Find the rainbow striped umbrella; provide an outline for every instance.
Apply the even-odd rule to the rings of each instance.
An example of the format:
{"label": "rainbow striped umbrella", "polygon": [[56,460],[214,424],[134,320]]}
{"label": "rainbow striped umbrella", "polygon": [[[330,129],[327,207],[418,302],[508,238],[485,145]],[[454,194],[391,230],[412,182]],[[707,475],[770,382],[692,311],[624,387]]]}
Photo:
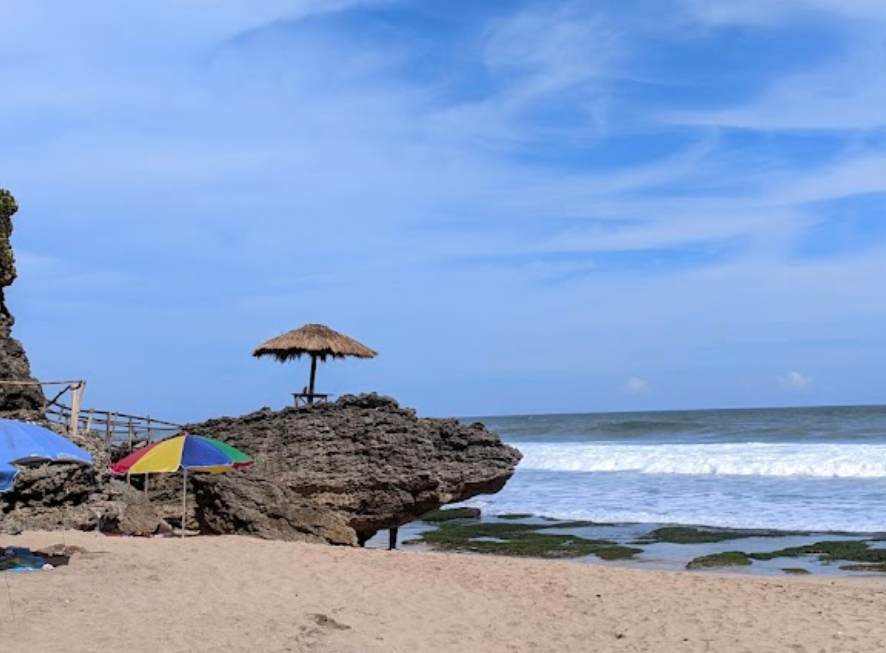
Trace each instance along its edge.
{"label": "rainbow striped umbrella", "polygon": [[141,448],[111,466],[111,471],[115,474],[165,473],[178,471],[180,469],[207,472],[224,472],[254,464],[248,455],[225,443],[209,438],[188,434],[181,434]]}
{"label": "rainbow striped umbrella", "polygon": [[198,472],[221,473],[253,465],[253,460],[243,452],[225,443],[209,438],[188,434],[181,434],[144,447],[127,456],[110,467],[111,472],[118,475],[129,474],[164,473],[183,471],[182,522],[182,537],[185,530],[187,474],[189,470]]}

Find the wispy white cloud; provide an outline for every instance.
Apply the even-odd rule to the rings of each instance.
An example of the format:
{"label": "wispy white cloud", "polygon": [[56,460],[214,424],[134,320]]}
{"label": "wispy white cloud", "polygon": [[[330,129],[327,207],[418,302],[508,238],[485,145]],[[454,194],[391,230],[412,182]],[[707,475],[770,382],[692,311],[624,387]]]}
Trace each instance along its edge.
{"label": "wispy white cloud", "polygon": [[812,385],[813,379],[810,377],[795,371],[790,371],[778,378],[778,383],[782,388],[794,391],[801,391],[809,389]]}
{"label": "wispy white cloud", "polygon": [[623,393],[633,396],[637,396],[650,394],[652,391],[652,387],[648,381],[638,377],[630,377],[625,383],[622,388]]}
{"label": "wispy white cloud", "polygon": [[886,21],[886,7],[878,0],[681,0],[682,4],[699,20],[712,26],[735,25],[767,26],[791,20],[796,20],[797,16],[811,12],[818,12],[823,16],[866,21],[871,20]]}
{"label": "wispy white cloud", "polygon": [[834,53],[834,61],[820,68],[782,76],[769,83],[755,99],[737,106],[713,110],[676,112],[664,118],[675,123],[763,130],[864,130],[877,129],[886,125],[886,119],[879,109],[886,101],[886,49],[879,35],[873,39],[862,35],[847,45],[848,53]]}
{"label": "wispy white cloud", "polygon": [[620,31],[607,20],[604,14],[574,2],[534,5],[518,14],[506,18],[489,29],[484,50],[485,62],[492,74],[501,78],[507,91],[505,104],[520,104],[545,95],[604,79],[612,74],[612,70],[624,53]]}

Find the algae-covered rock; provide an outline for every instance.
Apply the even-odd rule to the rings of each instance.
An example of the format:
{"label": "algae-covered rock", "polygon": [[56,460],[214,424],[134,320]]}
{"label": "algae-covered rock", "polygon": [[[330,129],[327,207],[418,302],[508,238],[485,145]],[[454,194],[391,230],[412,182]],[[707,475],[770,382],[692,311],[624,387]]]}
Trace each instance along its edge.
{"label": "algae-covered rock", "polygon": [[769,560],[777,558],[786,557],[817,556],[819,560],[823,562],[846,561],[876,564],[886,564],[886,549],[872,549],[867,542],[858,540],[837,540],[833,541],[823,541],[808,545],[797,547],[791,547],[771,552],[749,553],[750,557],[759,560]]}
{"label": "algae-covered rock", "polygon": [[741,530],[706,527],[673,526],[659,528],[652,531],[642,539],[652,541],[679,544],[715,543],[751,537],[784,537],[793,533],[781,531],[757,530]]}
{"label": "algae-covered rock", "polygon": [[696,569],[751,565],[753,563],[746,553],[738,551],[729,551],[699,557],[692,560],[686,565],[686,569]]}
{"label": "algae-covered rock", "polygon": [[438,529],[421,533],[420,541],[440,550],[492,554],[520,557],[561,558],[573,558],[594,555],[605,560],[628,559],[640,553],[640,549],[622,546],[607,540],[592,540],[568,534],[554,534],[541,532],[547,528],[554,528],[559,525],[543,526],[516,523],[482,522],[469,524],[452,522],[443,522]]}
{"label": "algae-covered rock", "polygon": [[461,507],[457,508],[443,508],[427,512],[420,517],[421,521],[433,523],[456,520],[475,519],[479,519],[481,515],[480,509],[468,507]]}

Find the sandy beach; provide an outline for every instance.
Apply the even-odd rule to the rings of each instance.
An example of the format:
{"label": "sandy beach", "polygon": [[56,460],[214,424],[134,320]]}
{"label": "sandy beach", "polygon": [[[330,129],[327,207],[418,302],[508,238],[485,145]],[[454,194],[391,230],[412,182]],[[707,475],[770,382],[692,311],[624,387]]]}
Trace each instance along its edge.
{"label": "sandy beach", "polygon": [[539,653],[572,651],[739,652],[878,652],[886,641],[886,578],[758,578],[628,569],[564,562],[332,547],[259,540],[245,537],[115,538],[80,532],[31,533],[3,538],[2,545],[39,548],[60,544],[78,548],[69,565],[42,572],[4,573],[0,627],[2,650],[47,653],[119,650],[173,653],[232,652],[414,653],[531,651]]}

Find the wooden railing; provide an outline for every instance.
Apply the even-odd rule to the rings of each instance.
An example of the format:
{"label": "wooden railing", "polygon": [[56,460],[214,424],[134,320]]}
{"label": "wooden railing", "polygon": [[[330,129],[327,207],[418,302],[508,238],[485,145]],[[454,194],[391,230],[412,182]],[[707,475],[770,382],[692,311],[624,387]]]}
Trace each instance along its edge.
{"label": "wooden railing", "polygon": [[47,407],[46,414],[47,418],[65,428],[68,432],[72,432],[72,423],[79,433],[97,436],[112,444],[132,448],[140,444],[153,442],[176,434],[181,431],[182,425],[152,418],[148,416],[139,416],[93,409],[81,409],[75,419],[71,407],[55,402]]}
{"label": "wooden railing", "polygon": [[[138,444],[156,441],[175,434],[183,429],[180,424],[155,419],[148,416],[136,416],[123,413],[81,408],[82,397],[85,390],[86,382],[82,380],[45,382],[39,381],[20,381],[0,380],[0,385],[38,385],[44,387],[62,387],[54,397],[46,399],[43,409],[47,419],[54,422],[69,435],[89,434],[101,437],[107,442],[117,445],[127,445],[131,448]],[[70,391],[70,405],[63,403],[62,398]]]}

